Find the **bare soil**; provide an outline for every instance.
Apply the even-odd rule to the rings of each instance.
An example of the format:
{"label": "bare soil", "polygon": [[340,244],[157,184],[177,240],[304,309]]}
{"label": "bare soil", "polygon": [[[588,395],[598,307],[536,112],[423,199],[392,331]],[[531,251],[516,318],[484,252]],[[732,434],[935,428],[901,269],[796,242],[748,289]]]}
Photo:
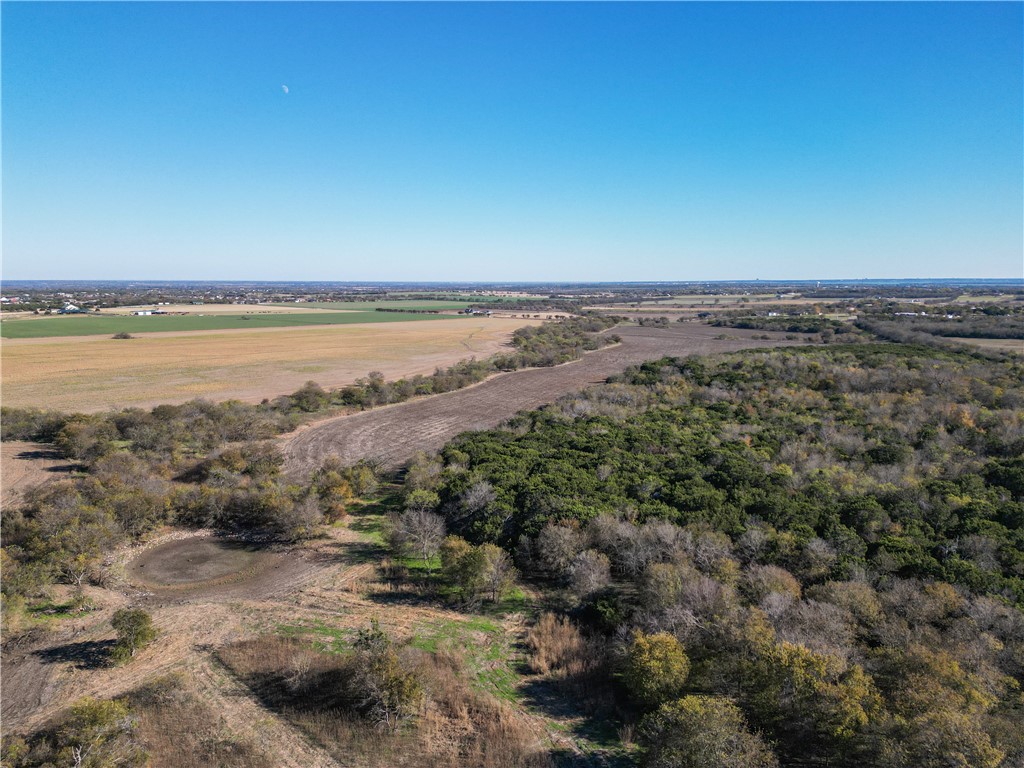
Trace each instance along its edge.
{"label": "bare soil", "polygon": [[5,506],[16,503],[27,491],[34,487],[69,474],[76,467],[59,454],[52,446],[38,443],[18,441],[5,441],[0,444],[0,504]]}
{"label": "bare soil", "polygon": [[945,340],[978,347],[986,349],[994,349],[1004,351],[1015,352],[1019,354],[1024,354],[1024,340],[1018,339],[971,338],[969,337],[945,337]]}
{"label": "bare soil", "polygon": [[[714,328],[693,323],[665,328],[628,327],[615,329],[623,343],[588,353],[581,360],[550,368],[529,369],[495,376],[479,385],[453,392],[312,423],[283,438],[288,471],[297,475],[313,471],[327,456],[335,455],[348,464],[364,458],[379,461],[384,467],[395,468],[407,461],[418,451],[436,451],[460,432],[493,428],[516,413],[550,403],[562,395],[601,382],[629,366],[660,357],[725,352],[754,347],[771,347],[804,343],[786,340],[783,334],[764,334],[760,331]],[[770,340],[760,339],[761,335],[772,335]]]}
{"label": "bare soil", "polygon": [[238,541],[210,537],[204,538],[193,537],[169,542],[145,552],[129,565],[127,572],[130,580],[151,588],[172,587],[196,587],[261,570],[280,558],[281,554],[261,546]]}

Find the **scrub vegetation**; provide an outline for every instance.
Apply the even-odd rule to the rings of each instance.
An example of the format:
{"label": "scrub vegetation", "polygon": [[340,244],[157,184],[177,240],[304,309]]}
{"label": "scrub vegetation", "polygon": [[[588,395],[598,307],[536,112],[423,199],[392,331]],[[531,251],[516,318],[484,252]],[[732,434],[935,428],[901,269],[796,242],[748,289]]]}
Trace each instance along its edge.
{"label": "scrub vegetation", "polygon": [[[89,416],[5,408],[4,438],[47,442],[78,471],[4,506],[3,605],[5,648],[30,647],[11,673],[20,684],[33,659],[74,659],[79,671],[60,680],[43,675],[38,697],[57,690],[72,704],[4,739],[4,764],[159,765],[552,766],[567,765],[885,768],[996,767],[1024,761],[1021,700],[1024,661],[1024,361],[1012,355],[872,340],[870,323],[751,316],[716,318],[727,328],[813,335],[824,345],[650,360],[486,431],[464,433],[436,452],[419,452],[396,474],[370,461],[345,462],[330,454],[289,474],[274,437],[332,409],[360,410],[463,387],[498,371],[570,361],[602,342],[592,334],[614,321],[588,317],[518,332],[509,354],[394,383],[374,374],[352,386],[327,391],[311,382],[291,395],[258,405],[198,402]],[[131,591],[130,578],[169,551],[203,552],[198,543],[125,550],[191,528],[230,533],[241,548],[274,551],[252,582],[206,579],[146,596]],[[90,627],[79,641],[51,629],[73,621]],[[683,327],[666,321],[634,330],[657,337]],[[80,660],[85,651],[107,654],[95,668]]]}

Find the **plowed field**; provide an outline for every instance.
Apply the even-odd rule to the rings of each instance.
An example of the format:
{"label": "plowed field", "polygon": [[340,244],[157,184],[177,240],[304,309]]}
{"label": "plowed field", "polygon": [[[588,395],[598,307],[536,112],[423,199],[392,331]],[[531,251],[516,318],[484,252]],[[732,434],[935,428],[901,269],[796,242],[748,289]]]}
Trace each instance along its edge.
{"label": "plowed field", "polygon": [[565,394],[599,382],[629,366],[666,355],[680,356],[803,343],[785,340],[782,333],[770,340],[754,339],[762,332],[715,328],[696,324],[683,327],[657,328],[632,327],[613,330],[622,337],[622,344],[591,352],[581,360],[551,368],[531,369],[503,374],[466,389],[315,423],[284,438],[288,471],[298,474],[314,470],[328,455],[336,455],[348,463],[364,458],[375,459],[390,469],[399,466],[419,450],[434,451],[463,431],[493,428],[519,411],[539,407]]}

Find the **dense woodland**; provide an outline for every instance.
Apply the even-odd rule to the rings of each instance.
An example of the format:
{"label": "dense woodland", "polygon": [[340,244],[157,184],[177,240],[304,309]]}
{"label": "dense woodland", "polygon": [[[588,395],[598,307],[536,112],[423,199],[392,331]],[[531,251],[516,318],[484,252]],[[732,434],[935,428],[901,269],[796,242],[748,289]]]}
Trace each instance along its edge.
{"label": "dense woodland", "polygon": [[[991,768],[1024,763],[1024,612],[1024,363],[1015,358],[900,344],[848,344],[653,361],[489,431],[464,434],[436,456],[419,455],[402,475],[400,491],[386,491],[374,467],[328,461],[309,478],[285,480],[280,453],[263,440],[293,428],[306,414],[337,405],[364,407],[460,386],[505,366],[560,363],[599,343],[585,334],[608,323],[588,320],[520,331],[510,355],[401,383],[372,376],[354,387],[327,392],[314,385],[264,405],[193,403],[87,417],[4,409],[4,438],[45,440],[82,465],[82,475],[30,493],[21,508],[4,510],[4,621],[6,637],[29,626],[25,605],[40,598],[55,579],[73,584],[106,579],[103,553],[164,523],[263,532],[297,539],[344,515],[356,497],[393,496],[388,541],[395,559],[381,570],[422,599],[476,613],[501,606],[518,582],[529,595],[530,628],[525,639],[525,676],[619,735],[622,760],[644,766],[878,766],[882,768]],[[466,684],[460,658],[397,645],[375,625],[359,633],[348,657],[328,656],[291,639],[261,638],[222,649],[220,659],[261,698],[338,754],[359,754],[366,764],[398,765],[414,756],[449,765],[542,766],[574,759],[571,755],[538,753],[534,737],[498,702]],[[6,745],[13,765],[58,764],[85,731],[132,766],[142,763],[128,700],[83,703],[32,741]],[[457,716],[462,730],[451,754],[432,753],[424,735]]]}
{"label": "dense woodland", "polygon": [[[515,419],[503,429],[461,436],[432,464],[425,458],[410,470],[409,493],[429,491],[448,530],[472,544],[496,544],[512,555],[522,574],[566,595],[564,635],[582,631],[582,659],[576,659],[575,687],[627,720],[637,718],[645,765],[703,765],[695,755],[723,744],[745,744],[730,765],[989,766],[1018,763],[1024,756],[1020,684],[1024,676],[1024,389],[1022,365],[896,345],[834,346],[828,348],[651,362],[608,383]],[[701,734],[687,730],[694,717],[703,723]],[[603,698],[598,692],[607,679],[616,681]]]}

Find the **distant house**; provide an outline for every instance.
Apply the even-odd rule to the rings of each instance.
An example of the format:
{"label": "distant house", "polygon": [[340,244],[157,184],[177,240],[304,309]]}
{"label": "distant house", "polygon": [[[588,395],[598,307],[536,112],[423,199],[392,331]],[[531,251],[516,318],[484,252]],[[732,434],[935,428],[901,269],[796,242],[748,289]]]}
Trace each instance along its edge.
{"label": "distant house", "polygon": [[142,310],[140,311],[133,311],[132,314],[138,316],[148,316],[154,313],[150,310]]}

